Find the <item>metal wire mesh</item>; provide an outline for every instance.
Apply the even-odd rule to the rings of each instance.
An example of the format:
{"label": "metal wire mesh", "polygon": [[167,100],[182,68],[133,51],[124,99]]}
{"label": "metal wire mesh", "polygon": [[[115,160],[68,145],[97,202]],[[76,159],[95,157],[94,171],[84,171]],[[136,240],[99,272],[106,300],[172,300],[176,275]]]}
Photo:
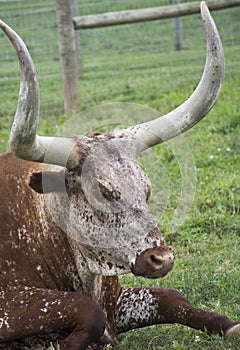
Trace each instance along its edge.
{"label": "metal wire mesh", "polygon": [[[175,52],[174,47],[174,20],[168,20],[156,21],[87,30],[75,33],[80,38],[81,48],[79,63],[81,67],[81,77],[79,81],[81,98],[81,108],[86,108],[95,104],[104,102],[128,100],[129,91],[135,92],[136,101],[155,106],[155,100],[160,98],[162,93],[186,85],[194,86],[198,80],[204,63],[205,49],[204,33],[199,14],[182,18],[181,22],[183,51]],[[22,36],[30,51],[38,71],[41,93],[41,110],[43,115],[55,115],[63,112],[63,95],[61,69],[59,56],[55,0],[32,1],[28,0],[10,1],[0,1],[0,8],[1,18],[5,21]],[[1,66],[0,73],[1,88],[0,101],[0,115],[11,120],[15,110],[18,92],[19,78],[17,62],[14,51],[2,32],[0,32],[0,62]],[[226,49],[227,71],[226,78],[230,79],[232,75],[240,74],[240,65],[235,63],[240,61],[240,7],[214,12],[214,17],[219,28]],[[89,0],[73,0],[73,10],[80,15],[130,9],[135,9],[154,6],[169,5],[170,0],[135,0],[130,2],[126,0],[103,1]],[[152,86],[151,91],[146,91],[146,97],[139,96],[138,91],[144,89],[144,83],[146,79],[152,79]]]}

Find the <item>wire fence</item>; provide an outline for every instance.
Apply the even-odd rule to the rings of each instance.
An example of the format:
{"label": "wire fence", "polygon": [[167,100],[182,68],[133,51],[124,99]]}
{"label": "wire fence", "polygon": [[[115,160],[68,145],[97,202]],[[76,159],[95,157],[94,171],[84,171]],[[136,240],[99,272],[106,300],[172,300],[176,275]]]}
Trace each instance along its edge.
{"label": "wire fence", "polygon": [[[181,18],[182,44],[181,52],[176,52],[174,46],[174,23],[172,19],[93,29],[75,32],[81,44],[81,52],[79,58],[79,63],[81,75],[79,79],[81,108],[87,108],[97,103],[128,100],[128,92],[134,90],[137,102],[150,103],[147,98],[154,100],[154,91],[158,91],[158,95],[181,85],[194,85],[198,80],[203,66],[205,53],[205,44],[204,33],[199,14]],[[41,115],[54,115],[63,113],[64,101],[62,83],[62,77],[59,53],[57,27],[56,5],[55,1],[45,0],[33,1],[27,0],[9,1],[0,1],[0,17],[19,33],[27,44],[36,66],[38,72],[41,92]],[[19,76],[17,61],[14,51],[4,35],[0,32],[0,90],[0,115],[11,120],[15,110],[18,92]],[[227,70],[227,78],[240,73],[240,7],[213,12],[214,18],[218,26],[226,50]],[[169,0],[134,0],[130,2],[126,0],[103,1],[91,0],[72,0],[74,15],[85,15],[113,11],[144,8],[171,4]],[[152,91],[147,94],[145,101],[141,101],[143,97],[138,97],[138,91],[143,88],[145,79],[152,79]]]}

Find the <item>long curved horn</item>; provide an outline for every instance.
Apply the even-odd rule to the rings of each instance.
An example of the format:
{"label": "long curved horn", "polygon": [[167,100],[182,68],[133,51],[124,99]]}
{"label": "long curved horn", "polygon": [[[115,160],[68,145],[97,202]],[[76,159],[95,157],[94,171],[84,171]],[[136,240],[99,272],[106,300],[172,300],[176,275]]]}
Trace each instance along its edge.
{"label": "long curved horn", "polygon": [[[10,147],[16,156],[23,159],[38,162],[44,162],[46,153],[48,150],[48,157],[47,162],[51,164],[66,166],[66,154],[69,155],[71,153],[74,141],[70,138],[55,138],[40,136],[36,134],[39,118],[39,89],[36,71],[30,55],[22,39],[4,22],[0,20],[0,27],[6,34],[17,52],[20,68],[20,85],[18,105],[10,135]],[[72,159],[69,159],[69,163],[71,163]]]}
{"label": "long curved horn", "polygon": [[200,82],[194,92],[185,102],[175,109],[164,116],[160,117],[148,122],[131,127],[124,131],[131,134],[141,143],[141,151],[145,149],[173,138],[178,135],[183,133],[192,127],[202,119],[210,110],[216,101],[221,88],[224,76],[224,54],[221,40],[214,22],[204,1],[202,1],[200,6],[202,19],[205,27],[207,38],[207,50],[205,67]]}

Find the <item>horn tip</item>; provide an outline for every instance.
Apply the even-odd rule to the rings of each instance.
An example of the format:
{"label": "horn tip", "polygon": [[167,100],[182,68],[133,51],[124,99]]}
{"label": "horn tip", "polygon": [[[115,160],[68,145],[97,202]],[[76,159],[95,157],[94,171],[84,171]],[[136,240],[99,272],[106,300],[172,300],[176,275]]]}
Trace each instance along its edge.
{"label": "horn tip", "polygon": [[209,14],[208,6],[207,5],[205,1],[201,1],[200,6],[201,13],[202,17],[204,17],[208,14]]}

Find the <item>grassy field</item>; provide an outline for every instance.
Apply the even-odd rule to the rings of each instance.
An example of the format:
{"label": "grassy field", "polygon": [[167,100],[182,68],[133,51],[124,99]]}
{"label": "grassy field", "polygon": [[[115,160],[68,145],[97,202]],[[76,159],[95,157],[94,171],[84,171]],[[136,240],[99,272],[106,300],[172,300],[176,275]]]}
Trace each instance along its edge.
{"label": "grassy field", "polygon": [[[184,136],[183,153],[186,149],[194,160],[197,178],[194,193],[194,201],[189,203],[188,216],[181,226],[173,226],[173,218],[181,197],[182,184],[181,165],[175,151],[174,141],[155,147],[140,160],[152,179],[153,193],[150,205],[161,230],[174,249],[176,258],[174,270],[164,279],[152,281],[127,275],[120,278],[124,286],[160,286],[176,289],[185,295],[194,304],[205,309],[225,314],[235,320],[240,320],[240,170],[240,31],[239,24],[240,8],[215,15],[223,39],[226,59],[226,77],[218,102],[206,118]],[[183,51],[170,55],[169,32],[172,22],[164,22],[161,26],[161,48],[155,49],[159,36],[153,23],[135,25],[135,42],[126,41],[130,29],[127,25],[119,33],[116,27],[87,32],[82,38],[84,50],[84,73],[80,82],[81,90],[81,110],[103,103],[121,102],[131,102],[143,104],[165,113],[181,103],[193,90],[201,74],[201,70],[204,63],[204,36],[198,16],[194,16],[188,23],[189,29],[193,24],[196,30],[186,32]],[[215,336],[211,336],[177,325],[166,325],[137,330],[121,336],[116,350],[184,350],[188,349],[205,350],[240,350],[240,340],[225,341]],[[14,56],[10,53],[9,62],[0,62],[0,152],[7,150],[8,135],[17,98],[17,67]],[[38,67],[37,51],[33,53],[39,71],[44,103],[50,98],[53,88],[57,104],[62,102],[60,79],[52,84],[51,79],[41,80],[42,69],[57,70],[59,66],[56,53],[49,56],[45,66],[42,61]],[[40,122],[39,133],[51,135],[55,134],[59,127],[79,114],[69,115],[52,113],[44,114]],[[82,126],[83,132],[107,122],[97,117]],[[141,39],[144,44],[141,48],[134,43]],[[122,122],[115,115],[110,122]],[[166,195],[164,191],[165,184],[169,187]],[[220,27],[224,20],[228,27]]]}

